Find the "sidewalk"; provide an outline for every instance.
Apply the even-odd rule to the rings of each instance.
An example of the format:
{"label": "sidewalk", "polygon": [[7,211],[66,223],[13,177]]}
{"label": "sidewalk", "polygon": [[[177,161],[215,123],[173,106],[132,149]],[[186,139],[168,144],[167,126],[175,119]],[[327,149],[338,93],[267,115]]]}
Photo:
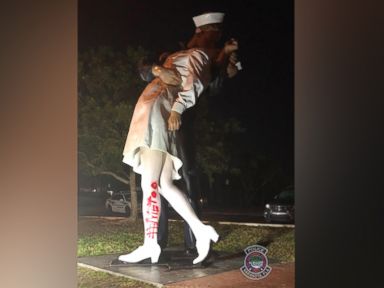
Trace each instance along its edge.
{"label": "sidewalk", "polygon": [[245,208],[240,209],[238,208],[232,209],[227,207],[225,208],[218,207],[204,208],[202,209],[202,213],[205,214],[209,215],[213,214],[224,215],[237,215],[258,216],[263,216],[264,208],[263,206],[257,206],[259,207],[255,207],[244,209]]}
{"label": "sidewalk", "polygon": [[272,270],[267,277],[259,280],[251,280],[247,278],[241,273],[239,269],[230,271],[208,276],[166,285],[163,287],[176,288],[231,288],[235,287],[248,288],[252,287],[265,288],[294,288],[295,263],[286,263],[284,264],[271,264]]}

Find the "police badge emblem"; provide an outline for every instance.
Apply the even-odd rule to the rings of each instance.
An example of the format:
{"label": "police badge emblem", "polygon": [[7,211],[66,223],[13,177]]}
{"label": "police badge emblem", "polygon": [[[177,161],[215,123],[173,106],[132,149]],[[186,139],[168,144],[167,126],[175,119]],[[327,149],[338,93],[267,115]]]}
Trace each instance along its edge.
{"label": "police badge emblem", "polygon": [[252,245],[243,250],[246,254],[244,261],[244,265],[240,269],[244,276],[252,280],[259,280],[266,277],[270,273],[272,269],[268,264],[268,259],[266,255],[268,249],[262,246],[258,245]]}

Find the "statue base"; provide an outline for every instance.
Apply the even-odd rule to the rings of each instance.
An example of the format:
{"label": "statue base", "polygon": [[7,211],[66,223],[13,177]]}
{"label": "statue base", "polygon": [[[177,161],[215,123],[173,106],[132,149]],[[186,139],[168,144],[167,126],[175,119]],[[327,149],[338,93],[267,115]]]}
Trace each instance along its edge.
{"label": "statue base", "polygon": [[193,260],[197,257],[197,253],[188,253],[184,250],[177,249],[164,249],[161,254],[157,263],[151,263],[151,260],[148,258],[144,260],[137,263],[128,263],[118,260],[118,258],[114,259],[110,262],[110,267],[118,267],[143,266],[162,266],[168,269],[168,270],[183,269],[203,268],[208,267],[218,258],[218,253],[214,251],[210,252],[205,260],[197,264],[193,264]]}
{"label": "statue base", "polygon": [[158,262],[153,264],[147,259],[139,263],[124,263],[118,260],[120,253],[83,257],[78,258],[78,265],[84,267],[93,269],[141,281],[155,285],[165,285],[178,282],[202,277],[233,270],[238,270],[244,263],[245,253],[242,251],[238,253],[228,253],[221,251],[212,251],[204,261],[195,265],[191,262],[198,256],[191,254],[186,254],[183,247],[171,247],[163,250]]}

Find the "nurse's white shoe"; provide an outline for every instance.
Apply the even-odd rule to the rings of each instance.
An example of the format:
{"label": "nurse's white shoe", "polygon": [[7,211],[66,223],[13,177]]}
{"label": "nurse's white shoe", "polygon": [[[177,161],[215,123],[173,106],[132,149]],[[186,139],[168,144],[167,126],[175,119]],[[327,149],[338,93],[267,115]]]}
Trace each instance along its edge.
{"label": "nurse's white shoe", "polygon": [[207,256],[209,252],[210,246],[210,241],[217,242],[219,238],[219,236],[213,227],[208,225],[204,225],[202,231],[198,234],[200,235],[196,235],[196,248],[198,253],[198,257],[193,260],[193,264],[196,264],[204,260]]}
{"label": "nurse's white shoe", "polygon": [[141,261],[149,258],[151,259],[151,263],[157,263],[161,252],[161,250],[160,246],[156,243],[151,245],[147,244],[143,245],[139,247],[135,250],[128,254],[118,256],[118,260],[128,263],[137,263]]}

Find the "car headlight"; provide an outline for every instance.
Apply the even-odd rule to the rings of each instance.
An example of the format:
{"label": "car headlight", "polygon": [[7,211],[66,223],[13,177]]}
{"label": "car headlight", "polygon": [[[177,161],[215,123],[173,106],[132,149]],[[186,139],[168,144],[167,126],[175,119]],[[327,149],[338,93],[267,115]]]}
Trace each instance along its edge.
{"label": "car headlight", "polygon": [[265,208],[270,209],[270,204],[267,204],[266,203]]}

